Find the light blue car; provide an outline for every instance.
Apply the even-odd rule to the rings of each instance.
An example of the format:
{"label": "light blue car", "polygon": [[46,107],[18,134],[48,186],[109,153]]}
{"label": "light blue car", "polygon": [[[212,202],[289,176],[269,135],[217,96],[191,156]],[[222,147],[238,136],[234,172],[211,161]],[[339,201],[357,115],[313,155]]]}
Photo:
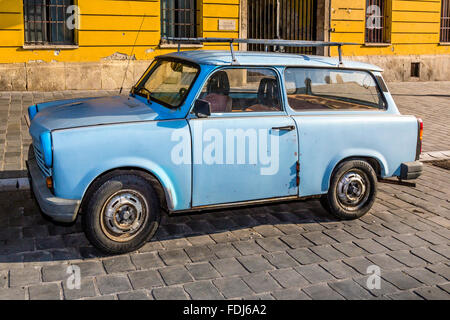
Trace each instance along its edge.
{"label": "light blue car", "polygon": [[233,58],[228,51],[192,51],[173,53],[157,57],[127,96],[119,96],[64,100],[29,106],[30,130],[33,142],[27,163],[33,191],[42,211],[58,222],[73,222],[80,214],[86,235],[93,245],[106,253],[121,253],[135,250],[147,242],[156,232],[162,212],[177,213],[268,202],[318,198],[329,212],[342,219],[352,219],[360,217],[369,211],[375,201],[378,181],[391,177],[398,177],[398,182],[417,178],[422,173],[422,164],[418,161],[421,150],[422,121],[413,116],[401,115],[376,66],[324,57],[277,53],[235,52]]}

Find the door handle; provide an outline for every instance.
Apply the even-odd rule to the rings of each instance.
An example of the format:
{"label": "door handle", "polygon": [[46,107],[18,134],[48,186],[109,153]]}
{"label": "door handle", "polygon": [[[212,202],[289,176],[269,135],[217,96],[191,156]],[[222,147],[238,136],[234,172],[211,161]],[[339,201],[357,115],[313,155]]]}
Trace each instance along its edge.
{"label": "door handle", "polygon": [[288,126],[276,127],[271,128],[274,130],[287,131],[291,131],[295,129],[295,126],[291,125]]}

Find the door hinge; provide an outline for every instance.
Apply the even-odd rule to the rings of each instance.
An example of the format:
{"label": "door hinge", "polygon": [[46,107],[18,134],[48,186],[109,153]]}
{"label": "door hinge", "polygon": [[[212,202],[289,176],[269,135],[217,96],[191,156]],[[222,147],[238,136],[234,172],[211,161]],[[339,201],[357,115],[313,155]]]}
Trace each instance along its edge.
{"label": "door hinge", "polygon": [[296,163],[296,183],[298,187],[300,183],[300,163],[298,160]]}

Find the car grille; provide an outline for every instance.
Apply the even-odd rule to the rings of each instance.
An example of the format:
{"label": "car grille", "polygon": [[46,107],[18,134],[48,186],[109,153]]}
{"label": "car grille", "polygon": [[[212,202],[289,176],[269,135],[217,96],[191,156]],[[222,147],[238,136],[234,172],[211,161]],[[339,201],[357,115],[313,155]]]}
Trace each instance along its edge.
{"label": "car grille", "polygon": [[51,169],[46,167],[44,161],[44,159],[42,151],[33,143],[33,147],[35,155],[36,160],[38,165],[40,169],[46,177],[51,176],[52,174]]}

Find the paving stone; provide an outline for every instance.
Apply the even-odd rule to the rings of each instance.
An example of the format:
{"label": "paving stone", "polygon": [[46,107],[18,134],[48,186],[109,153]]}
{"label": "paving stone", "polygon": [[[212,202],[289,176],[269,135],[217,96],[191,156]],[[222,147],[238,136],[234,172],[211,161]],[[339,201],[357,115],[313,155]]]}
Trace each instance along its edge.
{"label": "paving stone", "polygon": [[421,283],[415,279],[401,271],[391,271],[387,272],[382,272],[381,274],[382,278],[386,280],[394,285],[401,290],[407,290],[420,287]]}
{"label": "paving stone", "polygon": [[299,235],[303,230],[302,228],[294,224],[280,224],[276,225],[276,229],[277,228],[285,234],[288,235]]}
{"label": "paving stone", "polygon": [[293,269],[277,269],[279,270],[274,270],[269,272],[272,277],[282,286],[285,288],[300,288],[309,285],[309,283],[306,279]]}
{"label": "paving stone", "polygon": [[101,294],[104,295],[115,293],[123,291],[128,291],[132,288],[128,279],[125,275],[106,275],[104,276],[100,276],[96,277],[97,286]]}
{"label": "paving stone", "polygon": [[133,254],[131,255],[131,259],[133,263],[137,268],[141,270],[152,269],[164,266],[164,264],[156,252],[147,252],[145,253],[139,253]]}
{"label": "paving stone", "polygon": [[346,256],[351,257],[363,256],[364,255],[368,253],[353,243],[349,242],[344,242],[346,243],[341,243],[333,244],[332,246],[339,251],[345,254]]}
{"label": "paving stone", "polygon": [[280,230],[275,227],[271,225],[261,225],[253,227],[253,230],[264,237],[271,237],[283,235],[283,234]]}
{"label": "paving stone", "polygon": [[168,265],[183,265],[186,263],[191,262],[191,261],[185,251],[181,249],[173,249],[175,250],[160,251],[159,254],[163,261]]}
{"label": "paving stone", "polygon": [[247,296],[253,293],[247,284],[239,278],[235,277],[231,278],[218,279],[213,281],[214,284],[227,299],[237,298]]}
{"label": "paving stone", "polygon": [[[241,254],[232,244],[228,243],[221,243],[213,245],[209,245],[209,249],[210,248],[212,252],[214,252],[217,257],[221,259],[226,258],[236,257],[241,255]],[[256,242],[254,245],[258,247],[261,251],[265,251],[263,249],[256,245]]]}
{"label": "paving stone", "polygon": [[387,248],[392,251],[403,250],[407,250],[410,248],[407,245],[392,237],[375,237],[374,240]]}
{"label": "paving stone", "polygon": [[309,295],[313,300],[344,300],[344,298],[336,292],[330,288],[327,284],[319,284],[305,288],[302,289],[305,293]]}
{"label": "paving stone", "polygon": [[42,281],[45,282],[51,282],[65,280],[69,278],[70,274],[68,273],[67,273],[69,266],[68,264],[56,264],[54,265],[47,265],[42,267]]}
{"label": "paving stone", "polygon": [[345,227],[344,230],[345,231],[353,236],[358,239],[367,239],[372,238],[375,236],[371,232],[359,226],[353,226],[351,227]]}
{"label": "paving stone", "polygon": [[297,248],[299,249],[288,250],[287,253],[300,263],[303,265],[311,264],[323,261],[323,259],[314,253],[310,250],[305,248]]}
{"label": "paving stone", "polygon": [[298,273],[308,280],[312,284],[329,281],[331,280],[335,280],[335,278],[329,273],[323,269],[318,265],[306,265],[304,266],[299,266],[294,268]]}
{"label": "paving stone", "polygon": [[439,288],[433,287],[423,287],[418,289],[414,290],[414,292],[423,298],[427,300],[450,300],[450,294]]}
{"label": "paving stone", "polygon": [[184,288],[189,295],[190,295],[193,300],[222,300],[223,298],[215,286],[209,281],[196,281],[198,282],[191,283],[184,285]]}
{"label": "paving stone", "polygon": [[30,300],[59,300],[61,299],[60,294],[60,285],[55,283],[49,283],[47,284],[43,284],[31,286],[29,288],[29,296]]}
{"label": "paving stone", "polygon": [[84,298],[88,297],[92,297],[96,296],[96,293],[93,278],[83,278],[82,276],[79,289],[75,288],[70,289],[67,284],[67,281],[63,281],[63,286],[64,298],[67,299],[72,300]]}
{"label": "paving stone", "polygon": [[[246,255],[250,255],[263,253],[267,252],[261,247],[253,240],[249,240],[247,241],[241,241],[233,243],[233,246],[241,253],[239,254]],[[232,255],[233,257],[237,257],[239,255]]]}
{"label": "paving stone", "polygon": [[310,248],[312,251],[323,259],[327,261],[339,260],[342,259],[346,258],[346,255],[336,250],[336,249],[329,245],[325,245],[323,246],[315,246]]}
{"label": "paving stone", "polygon": [[407,274],[426,285],[434,285],[441,284],[446,282],[446,279],[441,276],[426,269],[422,268],[418,269],[409,269],[405,271]]}
{"label": "paving stone", "polygon": [[215,241],[208,235],[202,235],[198,236],[192,236],[186,239],[194,246],[203,246],[213,244],[215,244]]}
{"label": "paving stone", "polygon": [[381,268],[381,270],[391,270],[404,268],[404,265],[391,257],[385,254],[377,254],[375,255],[371,255],[367,256],[367,259],[371,261],[374,264]]}
{"label": "paving stone", "polygon": [[412,248],[427,246],[429,243],[413,234],[401,234],[397,235],[394,235],[394,239],[395,238]]}
{"label": "paving stone", "polygon": [[176,238],[174,239],[166,239],[162,240],[161,238],[161,244],[165,249],[170,250],[178,249],[183,248],[190,246],[190,244],[187,240],[186,238]]}
{"label": "paving stone", "polygon": [[132,271],[136,269],[134,265],[133,265],[129,256],[127,255],[123,255],[125,256],[118,256],[106,259],[103,260],[103,264],[108,274],[113,273]]}
{"label": "paving stone", "polygon": [[431,271],[440,275],[448,280],[450,280],[450,267],[442,263],[437,264],[429,265],[426,267]]}
{"label": "paving stone", "polygon": [[331,282],[327,284],[337,292],[348,300],[361,300],[372,299],[373,297],[368,291],[364,289],[357,283],[351,279],[346,279],[346,280]]}
{"label": "paving stone", "polygon": [[[228,231],[226,232],[224,232],[214,233],[210,235],[213,240],[217,243],[221,243],[238,241],[239,239],[235,238],[237,237],[230,232]],[[217,232],[216,230],[215,232]]]}
{"label": "paving stone", "polygon": [[274,252],[276,253],[271,253],[263,254],[264,259],[265,258],[273,265],[278,269],[298,266],[298,262],[295,260],[288,254],[284,252]]}
{"label": "paving stone", "polygon": [[0,300],[24,300],[26,295],[26,289],[23,287],[14,287],[12,288],[0,288]]}
{"label": "paving stone", "polygon": [[253,273],[251,274],[243,277],[243,279],[251,289],[257,293],[268,292],[270,292],[278,289],[281,288],[277,283],[269,274],[265,273]]}
{"label": "paving stone", "polygon": [[245,256],[237,257],[237,259],[249,272],[253,272],[266,271],[275,269],[269,262],[260,255],[254,255],[250,256]]}
{"label": "paving stone", "polygon": [[431,231],[422,231],[415,234],[417,235],[417,236],[429,242],[434,245],[445,244],[449,243],[448,242],[448,239],[438,235]]}
{"label": "paving stone", "polygon": [[391,257],[409,267],[415,267],[426,266],[427,262],[424,260],[419,258],[415,255],[414,255],[407,250],[402,250],[400,251],[394,251],[387,253]]}
{"label": "paving stone", "polygon": [[336,278],[341,279],[349,278],[353,276],[358,276],[359,274],[353,269],[342,262],[340,261],[332,261],[328,262],[324,262],[320,263],[320,266],[331,274]]}
{"label": "paving stone", "polygon": [[335,240],[340,243],[346,242],[350,242],[357,239],[357,238],[346,232],[342,230],[337,229],[334,229],[330,230],[325,230],[322,232]]}
{"label": "paving stone", "polygon": [[[400,292],[398,291],[400,290],[390,283],[386,281],[382,278],[380,280],[380,286],[377,290],[377,288],[372,288],[373,283],[373,278],[369,278],[369,277],[374,275],[369,275],[361,277],[357,278],[354,278],[354,282],[355,281],[362,287],[368,291],[374,296],[376,297],[380,297],[388,295],[393,293]],[[369,288],[368,281],[371,286]]]}
{"label": "paving stone", "polygon": [[212,267],[210,263],[206,262],[200,262],[202,263],[188,264],[187,263],[186,267],[189,271],[195,280],[205,280],[219,278],[220,274]]}
{"label": "paving stone", "polygon": [[226,276],[240,275],[244,275],[248,274],[248,271],[234,258],[224,258],[226,259],[221,259],[210,261],[213,266],[221,275]]}
{"label": "paving stone", "polygon": [[393,235],[396,234],[396,233],[381,225],[382,221],[381,219],[380,223],[375,224],[375,223],[367,225],[364,225],[363,227],[374,234],[379,237],[388,237]]}
{"label": "paving stone", "polygon": [[390,250],[376,242],[372,239],[361,239],[353,241],[356,245],[360,247],[366,251],[372,254],[387,252],[388,250]]}
{"label": "paving stone", "polygon": [[156,288],[152,290],[153,297],[157,300],[188,300],[188,297],[183,289],[179,287],[163,287],[161,288]]}
{"label": "paving stone", "polygon": [[289,235],[287,236],[282,236],[280,239],[289,246],[289,247],[294,249],[299,248],[303,248],[311,246],[312,244],[311,242],[302,236],[300,235]]}
{"label": "paving stone", "polygon": [[189,273],[184,266],[173,266],[171,267],[167,267],[160,269],[159,270],[160,273],[164,281],[167,285],[170,285],[181,284],[193,281],[192,277]]}
{"label": "paving stone", "polygon": [[31,285],[34,284],[39,283],[41,278],[41,274],[39,268],[25,268],[21,269],[14,269],[10,270],[9,277],[10,287],[23,286]]}
{"label": "paving stone", "polygon": [[[450,260],[450,246],[442,244],[443,245],[435,245],[430,247],[430,249],[444,257]],[[426,260],[428,261],[427,258]]]}
{"label": "paving stone", "polygon": [[450,282],[449,282],[442,284],[438,284],[438,287],[450,294]]}
{"label": "paving stone", "polygon": [[116,295],[110,294],[112,295],[104,295],[92,297],[85,298],[82,300],[116,300]]}
{"label": "paving stone", "polygon": [[132,292],[119,293],[118,295],[118,299],[121,300],[151,300],[151,297],[144,291],[130,291]]}
{"label": "paving stone", "polygon": [[163,283],[159,274],[156,270],[148,270],[144,271],[138,271],[132,272],[128,274],[131,282],[134,289],[149,289],[149,290],[155,287],[161,286],[164,284]]}
{"label": "paving stone", "polygon": [[349,258],[342,260],[342,262],[351,267],[360,273],[364,275],[367,274],[367,270],[369,266],[373,265],[373,262],[369,261],[366,257],[352,257],[354,258]]}
{"label": "paving stone", "polygon": [[205,245],[206,246],[198,246],[185,248],[185,250],[189,257],[193,262],[206,261],[208,261],[216,258],[215,254],[214,253],[209,247]]}
{"label": "paving stone", "polygon": [[387,297],[393,300],[423,300],[421,297],[414,293],[409,291],[401,291],[403,292],[399,292],[387,295]]}
{"label": "paving stone", "polygon": [[76,264],[80,269],[81,276],[84,277],[100,275],[105,274],[105,271],[103,266],[101,262],[99,261],[87,261],[83,262],[77,262]]}
{"label": "paving stone", "polygon": [[315,245],[320,245],[336,243],[337,241],[320,231],[315,231],[311,232],[308,232],[302,233],[303,238],[304,237]]}
{"label": "paving stone", "polygon": [[278,300],[310,300],[312,299],[303,292],[298,289],[282,289],[280,290],[275,291],[271,294]]}
{"label": "paving stone", "polygon": [[258,239],[256,240],[257,244],[261,246],[262,248],[268,252],[284,251],[290,248],[279,239],[277,238],[266,238],[264,239]]}

